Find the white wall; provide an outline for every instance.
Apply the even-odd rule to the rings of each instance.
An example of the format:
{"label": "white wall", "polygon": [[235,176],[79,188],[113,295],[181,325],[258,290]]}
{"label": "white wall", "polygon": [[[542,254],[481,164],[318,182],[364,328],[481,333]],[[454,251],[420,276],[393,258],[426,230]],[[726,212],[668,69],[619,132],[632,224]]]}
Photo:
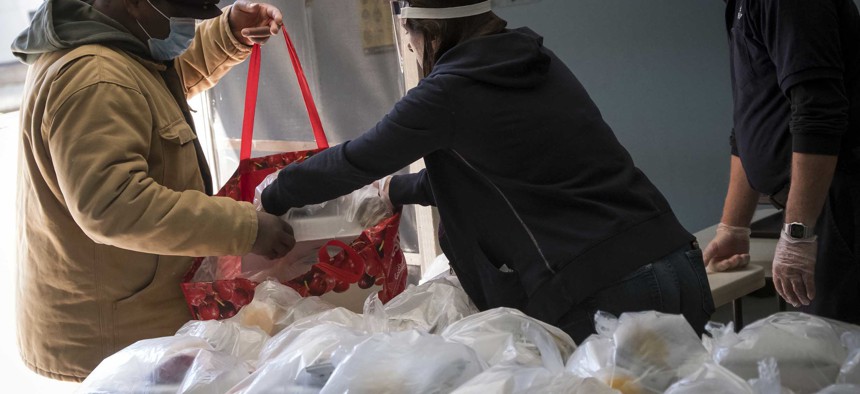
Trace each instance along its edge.
{"label": "white wall", "polygon": [[29,23],[29,12],[38,8],[41,4],[41,0],[2,0],[3,4],[0,7],[0,64],[16,61],[9,49],[15,37],[27,27]]}

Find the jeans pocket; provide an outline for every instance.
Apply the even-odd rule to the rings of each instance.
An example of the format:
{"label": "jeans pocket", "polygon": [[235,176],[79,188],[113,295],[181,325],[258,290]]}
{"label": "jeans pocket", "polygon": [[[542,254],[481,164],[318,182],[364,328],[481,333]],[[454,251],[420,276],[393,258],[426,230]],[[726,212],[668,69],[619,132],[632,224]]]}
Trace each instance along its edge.
{"label": "jeans pocket", "polygon": [[704,264],[702,250],[698,248],[694,248],[685,252],[686,257],[691,269],[697,278],[700,289],[702,302],[702,309],[708,316],[712,315],[715,310],[715,308],[711,291]]}
{"label": "jeans pocket", "polygon": [[661,312],[664,308],[660,285],[652,263],[638,269],[618,282],[592,295],[594,310],[607,312],[617,316],[624,312],[656,310]]}

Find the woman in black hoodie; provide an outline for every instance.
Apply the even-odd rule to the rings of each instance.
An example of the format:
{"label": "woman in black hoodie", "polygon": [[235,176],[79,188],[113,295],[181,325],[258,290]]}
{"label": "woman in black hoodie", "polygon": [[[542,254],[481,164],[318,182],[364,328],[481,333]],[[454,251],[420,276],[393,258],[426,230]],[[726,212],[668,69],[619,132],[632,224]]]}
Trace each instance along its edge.
{"label": "woman in black hoodie", "polygon": [[594,331],[593,318],[597,310],[618,314],[629,311],[653,310],[684,315],[699,335],[714,309],[704,265],[694,237],[680,225],[664,197],[632,162],[573,73],[542,43],[542,38],[528,28],[506,29],[506,23],[489,10],[490,1],[462,0],[415,0],[396,3],[397,17],[404,23],[411,49],[417,53],[425,77],[375,126],[356,139],[332,147],[298,165],[287,166],[261,196],[265,211],[279,215],[291,208],[334,199],[395,172],[423,157],[427,168],[416,174],[394,176],[384,185],[392,205],[416,204],[437,206],[441,220],[440,243],[462,285],[479,308],[512,307],[565,330],[579,343]]}

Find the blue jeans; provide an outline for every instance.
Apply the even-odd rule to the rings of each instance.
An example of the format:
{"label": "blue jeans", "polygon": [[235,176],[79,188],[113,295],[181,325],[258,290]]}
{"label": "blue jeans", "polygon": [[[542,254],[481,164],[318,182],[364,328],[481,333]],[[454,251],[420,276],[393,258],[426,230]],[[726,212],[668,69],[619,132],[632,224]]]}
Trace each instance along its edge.
{"label": "blue jeans", "polygon": [[702,253],[697,244],[693,243],[649,264],[643,266],[614,284],[597,292],[574,307],[555,324],[569,334],[578,344],[594,332],[594,316],[597,311],[604,311],[619,317],[622,312],[630,312],[654,310],[665,313],[682,314],[700,337],[715,308],[702,257]]}

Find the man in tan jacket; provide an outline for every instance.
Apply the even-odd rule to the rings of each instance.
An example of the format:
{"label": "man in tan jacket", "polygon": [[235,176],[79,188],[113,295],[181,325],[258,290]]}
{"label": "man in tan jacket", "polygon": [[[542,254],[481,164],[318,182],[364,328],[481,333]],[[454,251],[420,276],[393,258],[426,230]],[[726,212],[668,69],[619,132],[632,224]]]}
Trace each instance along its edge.
{"label": "man in tan jacket", "polygon": [[[55,379],[81,381],[106,357],[141,339],[171,335],[191,318],[181,295],[180,281],[193,259],[189,256],[260,254],[274,258],[285,255],[295,244],[290,227],[273,215],[256,212],[251,204],[206,195],[213,193],[208,167],[197,139],[186,99],[210,87],[250,54],[250,45],[278,33],[283,19],[273,6],[240,2],[221,11],[213,0],[46,0],[25,32],[13,43],[13,52],[30,66],[22,109],[18,193],[19,231],[17,311],[19,349],[26,364],[38,373]],[[195,27],[194,19],[205,20]]]}

